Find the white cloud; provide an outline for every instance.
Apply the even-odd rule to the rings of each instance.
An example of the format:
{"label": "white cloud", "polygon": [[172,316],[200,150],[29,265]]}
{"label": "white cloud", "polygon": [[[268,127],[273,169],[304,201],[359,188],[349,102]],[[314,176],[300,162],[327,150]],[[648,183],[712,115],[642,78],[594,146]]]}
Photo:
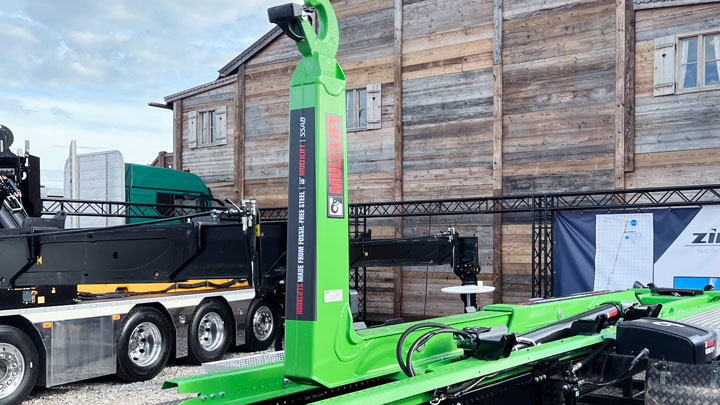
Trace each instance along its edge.
{"label": "white cloud", "polygon": [[267,7],[284,3],[289,0],[212,0],[199,3],[193,0],[126,0],[108,1],[82,0],[67,2],[44,0],[2,0],[0,4],[0,87],[0,122],[14,130],[16,141],[13,148],[21,147],[26,139],[30,141],[32,153],[40,156],[44,183],[62,184],[61,174],[70,140],[77,140],[81,152],[92,150],[121,150],[127,162],[150,163],[160,150],[172,150],[172,115],[171,111],[147,107],[147,101],[159,101],[165,96],[217,78],[217,70],[270,29],[266,13]]}

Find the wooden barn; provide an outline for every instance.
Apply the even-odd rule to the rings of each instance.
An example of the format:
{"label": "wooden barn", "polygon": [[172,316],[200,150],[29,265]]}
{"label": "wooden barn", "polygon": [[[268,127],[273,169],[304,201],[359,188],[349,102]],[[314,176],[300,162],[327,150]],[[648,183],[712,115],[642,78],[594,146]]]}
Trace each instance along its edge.
{"label": "wooden barn", "polygon": [[[341,44],[338,58],[347,76],[347,98],[350,202],[369,202],[717,183],[720,167],[720,1],[698,0],[449,0],[340,0],[332,2],[340,20]],[[299,57],[293,42],[273,29],[219,70],[219,79],[164,98],[174,113],[173,168],[186,168],[204,178],[219,197],[256,198],[262,208],[287,204],[289,82]],[[373,228],[374,237],[412,236],[436,232],[453,225],[462,233],[479,235],[483,279],[500,289],[495,299],[513,303],[530,297],[531,231],[529,218],[508,215],[456,218],[377,223]],[[435,316],[459,311],[457,297],[444,297],[438,287],[458,283],[449,268],[422,268],[370,270],[368,284],[368,312],[406,316]]]}

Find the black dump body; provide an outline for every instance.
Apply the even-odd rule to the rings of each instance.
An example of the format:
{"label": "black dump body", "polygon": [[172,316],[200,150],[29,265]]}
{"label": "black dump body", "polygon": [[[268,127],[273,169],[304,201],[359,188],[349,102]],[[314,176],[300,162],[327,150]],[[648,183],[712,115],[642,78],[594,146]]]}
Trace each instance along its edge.
{"label": "black dump body", "polygon": [[251,280],[255,240],[252,230],[243,232],[243,225],[233,221],[228,223],[219,222],[214,224],[196,223],[165,225],[148,225],[129,228],[70,231],[66,233],[59,229],[46,228],[41,232],[29,233],[17,230],[0,230],[0,249],[6,262],[0,269],[0,287],[29,287],[41,285],[60,285],[157,282],[171,282],[210,278],[234,278]]}
{"label": "black dump body", "polygon": [[237,211],[232,215],[197,214],[179,224],[155,223],[122,225],[108,228],[80,229],[64,229],[65,215],[61,213],[52,218],[29,217],[22,200],[23,194],[11,177],[0,177],[0,250],[3,260],[0,270],[0,289],[46,286],[73,286],[80,284],[175,282],[194,279],[226,278],[251,280],[256,256],[255,214]]}

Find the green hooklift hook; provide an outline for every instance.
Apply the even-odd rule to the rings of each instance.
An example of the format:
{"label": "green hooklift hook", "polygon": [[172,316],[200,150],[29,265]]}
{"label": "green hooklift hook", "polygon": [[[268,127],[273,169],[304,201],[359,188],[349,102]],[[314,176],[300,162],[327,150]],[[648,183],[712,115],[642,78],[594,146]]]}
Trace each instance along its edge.
{"label": "green hooklift hook", "polygon": [[[293,3],[273,7],[268,10],[268,14],[270,22],[278,25],[288,37],[297,42],[298,49],[305,56],[310,56],[314,53],[322,54],[327,57],[335,57],[339,44],[339,31],[337,18],[328,0],[305,0],[305,6]],[[312,24],[312,15],[315,10],[318,16],[318,33],[316,34]]]}
{"label": "green hooklift hook", "polygon": [[[278,6],[267,9],[270,22],[278,25],[288,37],[295,41],[298,49],[303,56],[292,79],[291,86],[297,86],[316,82],[320,82],[329,94],[336,96],[341,94],[344,89],[345,76],[335,58],[339,44],[339,30],[337,18],[328,0],[305,0],[305,6],[293,3]],[[316,11],[318,19],[317,23],[318,29],[317,35],[313,26],[312,18]],[[341,86],[339,81],[343,82]]]}

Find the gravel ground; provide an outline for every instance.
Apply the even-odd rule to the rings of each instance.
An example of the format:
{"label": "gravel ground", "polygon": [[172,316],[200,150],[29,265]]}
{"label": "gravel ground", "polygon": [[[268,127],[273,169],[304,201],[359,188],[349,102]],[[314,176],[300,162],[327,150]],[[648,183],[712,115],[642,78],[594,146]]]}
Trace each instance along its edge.
{"label": "gravel ground", "polygon": [[[179,360],[172,360],[159,375],[149,381],[133,383],[123,383],[116,381],[110,376],[48,388],[41,388],[37,387],[23,404],[34,405],[50,405],[71,404],[75,405],[96,404],[107,404],[140,405],[168,403],[189,398],[194,395],[178,394],[176,389],[161,390],[162,383],[169,379],[191,376],[205,373],[204,369],[200,366],[186,364]],[[229,359],[243,357],[257,353],[230,352],[222,359]]]}

